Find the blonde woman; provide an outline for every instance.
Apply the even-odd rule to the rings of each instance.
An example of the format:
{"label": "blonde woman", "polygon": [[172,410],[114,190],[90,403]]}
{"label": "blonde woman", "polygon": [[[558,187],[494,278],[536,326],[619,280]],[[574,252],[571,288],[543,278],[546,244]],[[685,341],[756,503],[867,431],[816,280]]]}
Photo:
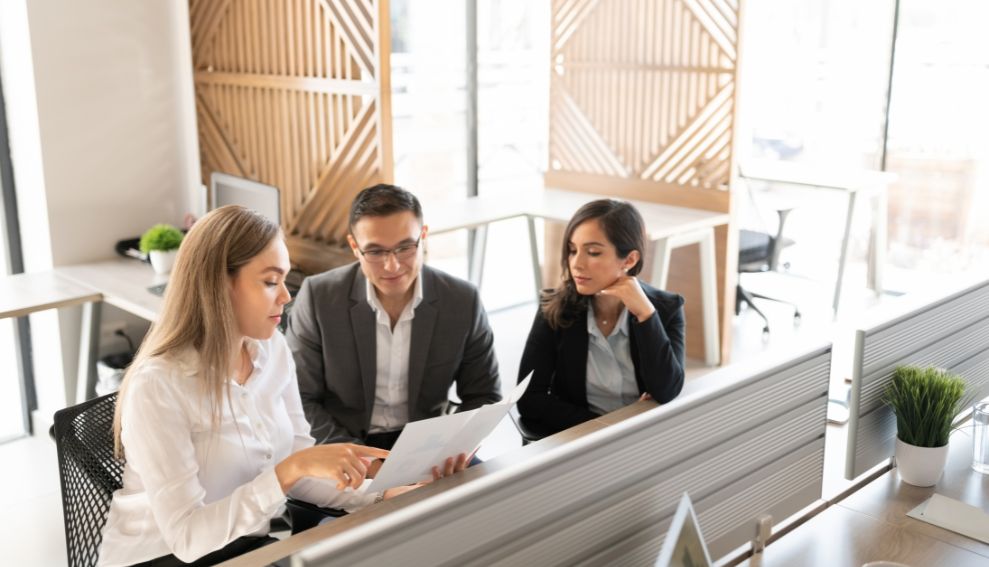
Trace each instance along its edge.
{"label": "blonde woman", "polygon": [[388,456],[386,450],[349,444],[315,445],[302,410],[292,355],[276,329],[289,296],[283,281],[289,269],[289,255],[278,227],[262,216],[243,207],[227,206],[209,213],[192,228],[181,247],[160,314],[125,377],[116,408],[115,431],[118,452],[126,459],[122,489],[114,493],[100,552],[100,566],[147,565],[211,564],[275,541],[267,536],[269,520],[281,512],[287,494],[323,506],[356,508],[410,489],[405,487],[381,494],[363,494],[353,491],[361,485],[371,460]]}

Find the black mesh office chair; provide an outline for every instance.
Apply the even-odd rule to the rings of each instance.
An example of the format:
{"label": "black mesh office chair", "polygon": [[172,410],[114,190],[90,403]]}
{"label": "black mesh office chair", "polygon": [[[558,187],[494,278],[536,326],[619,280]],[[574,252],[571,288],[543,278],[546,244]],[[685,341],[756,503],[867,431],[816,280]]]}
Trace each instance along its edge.
{"label": "black mesh office chair", "polygon": [[[787,217],[793,209],[778,209],[778,226],[775,236],[764,232],[741,229],[739,241],[739,256],[738,269],[739,273],[752,273],[776,271],[778,267],[780,252],[786,247],[791,245],[795,242],[782,236]],[[790,302],[748,291],[738,283],[736,290],[736,299],[735,314],[739,313],[743,303],[756,312],[764,321],[763,335],[767,338],[770,331],[768,319],[755,303],[756,298],[783,303],[794,308],[794,323],[799,323],[801,316],[798,306]]]}
{"label": "black mesh office chair", "polygon": [[123,461],[116,459],[113,453],[113,418],[116,392],[55,412],[52,433],[57,447],[68,563],[70,567],[96,565],[102,532],[114,491],[122,487]]}

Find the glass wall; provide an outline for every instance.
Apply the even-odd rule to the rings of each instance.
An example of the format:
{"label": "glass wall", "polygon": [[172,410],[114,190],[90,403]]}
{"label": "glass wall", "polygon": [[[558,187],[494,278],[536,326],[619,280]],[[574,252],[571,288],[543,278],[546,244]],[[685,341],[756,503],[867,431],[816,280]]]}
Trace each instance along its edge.
{"label": "glass wall", "polygon": [[[763,159],[784,161],[834,169],[879,168],[881,152],[894,4],[892,0],[855,3],[832,0],[766,0],[746,4],[742,37],[739,116],[741,132],[737,154],[740,162]],[[839,191],[799,191],[789,186],[783,199],[763,198],[760,184],[748,183],[754,192],[741,195],[739,211],[741,227],[775,234],[777,220],[773,208],[795,206],[786,223],[786,236],[797,243],[784,251],[783,258],[792,274],[804,278],[807,293],[819,295],[822,310],[829,309],[846,215],[847,195]],[[868,215],[860,214],[854,221],[849,282],[854,278],[864,288],[864,264],[868,232]],[[805,310],[813,308],[806,299],[800,302]],[[776,290],[763,289],[768,295],[780,296]]]}
{"label": "glass wall", "polygon": [[[0,319],[0,442],[21,436],[25,433],[24,420],[23,395],[18,364],[16,333],[16,318]],[[0,202],[0,278],[10,274],[9,249],[7,239],[7,229],[3,213],[6,202]],[[5,193],[0,186],[0,200],[4,199]],[[0,155],[0,159],[9,159],[8,155]],[[5,136],[5,132],[0,132],[0,136]]]}
{"label": "glass wall", "polygon": [[[428,201],[467,195],[467,69],[466,3],[461,0],[392,0],[392,38],[393,136],[396,183],[411,190],[426,202],[425,218],[429,221]],[[542,187],[548,132],[549,3],[521,0],[483,0],[477,2],[478,117],[478,191],[480,195]],[[527,266],[527,234],[524,222],[507,222],[490,227],[483,301],[490,310],[532,299],[531,273],[524,269],[517,276],[492,281],[490,277]],[[431,236],[428,245],[429,263],[464,278],[467,273],[467,238],[465,230],[455,234]]]}
{"label": "glass wall", "polygon": [[[886,160],[886,169],[898,176],[889,191],[887,290],[907,292],[951,274],[985,265],[989,257],[989,229],[977,216],[989,210],[989,145],[982,140],[989,124],[989,114],[982,109],[989,97],[989,38],[980,28],[989,13],[989,4],[976,0],[953,0],[937,3],[914,0],[901,0],[892,77]],[[853,168],[881,169],[882,164],[884,116],[889,77],[895,1],[849,3],[837,0],[766,0],[747,4],[743,38],[740,116],[743,125],[739,158],[789,161],[838,170]],[[843,195],[819,191],[799,197],[800,204],[788,220],[787,233],[799,244],[786,252],[794,273],[824,282],[835,273],[845,205]],[[864,287],[864,269],[869,217],[861,206],[853,228],[852,264],[846,285]],[[774,227],[771,217],[753,215],[750,202],[744,223]]]}
{"label": "glass wall", "polygon": [[983,29],[989,15],[989,3],[979,0],[949,0],[934,3],[915,0],[901,0],[898,36],[893,76],[887,161],[888,169],[900,176],[890,194],[890,241],[891,263],[898,268],[935,273],[959,272],[989,264],[989,226],[984,221],[989,209],[989,145],[984,138],[989,128],[989,113],[985,108],[989,99],[989,37]]}

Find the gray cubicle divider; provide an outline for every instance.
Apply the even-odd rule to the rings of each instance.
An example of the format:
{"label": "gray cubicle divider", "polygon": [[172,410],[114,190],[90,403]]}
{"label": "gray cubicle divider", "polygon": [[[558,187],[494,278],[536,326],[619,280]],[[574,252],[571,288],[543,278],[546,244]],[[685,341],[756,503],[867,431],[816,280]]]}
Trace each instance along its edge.
{"label": "gray cubicle divider", "polygon": [[989,393],[989,281],[981,281],[931,300],[912,300],[906,307],[885,320],[871,323],[856,331],[851,385],[845,477],[854,479],[892,457],[895,449],[896,428],[895,415],[882,401],[882,395],[898,365],[935,366],[960,375],[966,380],[968,392],[981,397]]}
{"label": "gray cubicle divider", "polygon": [[729,367],[718,371],[718,385],[685,395],[673,402],[579,438],[353,528],[294,555],[293,566],[330,565],[367,566],[394,565],[652,565],[683,491],[689,491],[713,557],[722,556],[748,543],[755,535],[757,518],[768,513],[778,522],[821,499],[828,382],[831,345],[814,347],[784,361],[739,370]]}

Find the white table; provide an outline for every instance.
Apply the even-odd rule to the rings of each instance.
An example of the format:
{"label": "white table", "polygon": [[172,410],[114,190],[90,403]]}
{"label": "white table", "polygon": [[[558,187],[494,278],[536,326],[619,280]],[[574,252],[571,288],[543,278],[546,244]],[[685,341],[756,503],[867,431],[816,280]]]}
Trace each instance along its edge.
{"label": "white table", "polygon": [[847,170],[814,168],[795,163],[761,160],[748,162],[739,165],[739,174],[742,179],[761,182],[771,185],[790,185],[842,191],[847,195],[846,215],[840,251],[840,257],[833,298],[833,312],[837,315],[840,302],[841,287],[846,267],[852,222],[857,196],[861,193],[872,197],[872,214],[868,258],[868,287],[880,295],[883,290],[883,271],[887,241],[888,200],[887,191],[889,184],[896,179],[896,175],[888,172],[864,170]]}
{"label": "white table", "polygon": [[147,290],[149,287],[166,282],[169,276],[155,274],[150,265],[133,259],[118,258],[111,260],[87,264],[60,267],[53,270],[58,277],[90,290],[96,297],[83,305],[76,401],[78,403],[95,396],[96,366],[103,301],[149,321],[155,321],[163,299]]}
{"label": "white table", "polygon": [[[542,285],[542,281],[534,222],[536,218],[566,223],[581,206],[590,201],[610,197],[602,195],[556,189],[540,189],[532,191],[454,199],[424,203],[424,215],[431,235],[464,229],[477,229],[473,253],[474,258],[469,277],[475,285],[480,286],[483,270],[487,228],[490,223],[525,216],[528,224],[530,255],[537,297]],[[642,214],[648,238],[654,245],[652,273],[648,283],[665,290],[669,273],[670,256],[674,248],[695,244],[699,244],[706,365],[717,366],[720,360],[720,343],[717,309],[717,273],[714,228],[730,222],[730,214],[639,201],[629,200]]]}
{"label": "white table", "polygon": [[88,286],[83,285],[63,276],[56,271],[49,271],[12,275],[0,278],[0,319],[22,317],[38,311],[54,309],[88,303],[101,300],[100,294]]}
{"label": "white table", "polygon": [[11,275],[0,277],[0,319],[25,317],[35,312],[79,305],[83,305],[85,309],[101,299],[101,295],[95,290],[72,280],[62,275],[55,270]]}

